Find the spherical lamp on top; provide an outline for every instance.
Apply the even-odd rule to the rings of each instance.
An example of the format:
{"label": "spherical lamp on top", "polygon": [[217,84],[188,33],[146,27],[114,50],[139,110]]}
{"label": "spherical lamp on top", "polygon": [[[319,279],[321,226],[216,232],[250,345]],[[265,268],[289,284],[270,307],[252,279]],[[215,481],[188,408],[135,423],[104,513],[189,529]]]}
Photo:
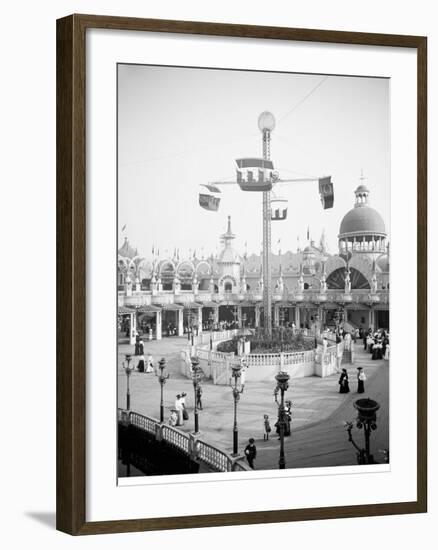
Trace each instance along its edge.
{"label": "spherical lamp on top", "polygon": [[258,122],[258,126],[261,132],[270,131],[271,133],[275,127],[275,119],[274,115],[270,112],[268,111],[264,111],[259,115]]}

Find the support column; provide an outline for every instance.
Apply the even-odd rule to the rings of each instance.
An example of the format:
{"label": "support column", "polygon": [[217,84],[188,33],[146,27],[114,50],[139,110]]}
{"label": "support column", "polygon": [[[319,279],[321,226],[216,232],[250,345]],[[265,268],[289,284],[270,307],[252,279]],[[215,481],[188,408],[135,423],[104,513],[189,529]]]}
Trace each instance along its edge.
{"label": "support column", "polygon": [[300,310],[298,306],[295,306],[295,325],[298,330],[300,327]]}
{"label": "support column", "polygon": [[136,329],[136,314],[131,312],[130,317],[130,345],[134,345],[136,341],[136,335],[135,337]]}
{"label": "support column", "polygon": [[201,334],[202,332],[202,307],[198,308],[198,334]]}
{"label": "support column", "polygon": [[242,307],[243,306],[239,305],[237,307],[237,319],[239,328],[242,328]]}
{"label": "support column", "polygon": [[219,322],[219,306],[218,306],[214,308],[214,322],[216,326]]}
{"label": "support column", "polygon": [[178,333],[177,331],[178,336],[182,336],[184,335],[183,322],[183,309],[179,309],[177,312],[178,316]]}
{"label": "support column", "polygon": [[368,322],[370,329],[371,327],[373,331],[374,329],[374,325],[373,321],[374,321],[373,317],[374,317],[372,308],[371,310],[370,308],[369,313],[369,324]]}
{"label": "support column", "polygon": [[255,308],[255,327],[258,328],[260,327],[260,306],[256,305]]}
{"label": "support column", "polygon": [[279,322],[279,307],[276,303],[274,306],[274,325],[275,327],[279,327],[280,323]]}
{"label": "support column", "polygon": [[162,336],[162,315],[161,311],[157,311],[156,314],[156,338],[157,340],[161,340]]}

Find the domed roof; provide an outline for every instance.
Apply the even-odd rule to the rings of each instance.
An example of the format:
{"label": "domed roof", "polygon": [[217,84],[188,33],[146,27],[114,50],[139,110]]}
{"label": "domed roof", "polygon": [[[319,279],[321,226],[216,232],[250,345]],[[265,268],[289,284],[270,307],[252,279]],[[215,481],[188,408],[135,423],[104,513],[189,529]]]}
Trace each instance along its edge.
{"label": "domed roof", "polygon": [[225,248],[224,248],[219,257],[219,262],[224,263],[240,263],[240,258],[237,252],[231,247],[227,247]]}
{"label": "domed roof", "polygon": [[344,217],[341,223],[339,233],[340,237],[345,234],[386,234],[384,221],[380,214],[374,209],[366,205],[361,205],[360,207],[356,207],[350,210]]}
{"label": "domed roof", "polygon": [[370,192],[367,186],[363,184],[360,184],[357,188],[355,192],[358,193],[368,193]]}

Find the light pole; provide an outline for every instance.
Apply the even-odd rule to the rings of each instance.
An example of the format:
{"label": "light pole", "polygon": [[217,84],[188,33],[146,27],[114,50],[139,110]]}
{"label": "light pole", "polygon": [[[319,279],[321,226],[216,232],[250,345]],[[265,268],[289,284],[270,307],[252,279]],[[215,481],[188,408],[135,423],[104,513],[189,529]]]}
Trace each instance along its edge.
{"label": "light pole", "polygon": [[126,404],[126,408],[129,412],[130,408],[130,384],[129,386],[130,375],[134,369],[135,368],[130,366],[131,361],[132,357],[131,354],[125,354],[124,368],[127,378],[127,383]]}
{"label": "light pole", "polygon": [[194,392],[194,435],[199,435],[199,422],[197,402],[197,397],[198,385],[200,380],[202,376],[202,371],[199,366],[199,361],[197,357],[191,357],[191,361],[192,369],[191,373],[192,377]]}
{"label": "light pole", "polygon": [[241,366],[240,361],[239,363],[235,363],[231,365],[232,373],[232,379],[234,379],[234,386],[230,380],[234,402],[234,412],[233,435],[233,456],[238,456],[238,436],[237,413],[237,404],[240,398],[240,394],[243,392],[243,388],[238,386],[241,379]]}
{"label": "light pole", "polygon": [[368,398],[358,399],[354,404],[354,406],[358,412],[356,423],[356,428],[364,430],[365,448],[361,448],[354,440],[352,436],[353,422],[345,422],[346,429],[348,434],[348,440],[350,441],[357,451],[357,458],[358,464],[374,464],[376,463],[373,456],[370,451],[370,439],[371,431],[377,430],[376,417],[376,411],[380,408],[380,404],[376,401]]}
{"label": "light pole", "polygon": [[212,358],[213,342],[212,334],[213,328],[214,316],[212,312],[211,311],[208,318],[209,322],[210,335],[209,346],[209,367],[211,371]]}
{"label": "light pole", "polygon": [[164,422],[164,411],[163,390],[164,386],[166,382],[170,375],[168,373],[164,374],[164,370],[166,366],[166,361],[163,357],[159,362],[158,367],[160,374],[156,373],[160,386],[160,423]]}
{"label": "light pole", "polygon": [[[278,406],[278,421],[280,441],[280,446],[279,469],[285,469],[286,465],[284,451],[284,434],[286,421],[285,416],[284,397],[284,393],[288,390],[290,377],[289,374],[281,370],[275,377],[277,384],[274,393],[275,400]],[[278,392],[281,396],[279,404],[278,402]]]}

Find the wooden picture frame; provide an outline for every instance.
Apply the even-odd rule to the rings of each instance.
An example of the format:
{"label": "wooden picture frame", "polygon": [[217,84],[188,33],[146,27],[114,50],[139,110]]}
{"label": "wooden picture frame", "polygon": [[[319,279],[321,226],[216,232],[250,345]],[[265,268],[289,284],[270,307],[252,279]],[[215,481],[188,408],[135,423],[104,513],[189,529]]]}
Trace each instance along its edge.
{"label": "wooden picture frame", "polygon": [[[74,535],[281,522],[427,512],[427,310],[427,41],[425,37],[211,23],[84,15],[71,15],[57,21],[57,529]],[[417,52],[417,131],[417,213],[418,217],[417,270],[418,281],[417,296],[418,323],[417,358],[417,499],[409,502],[285,510],[270,510],[254,512],[91,522],[86,521],[86,257],[86,156],[85,137],[86,119],[85,96],[86,56],[85,35],[90,28],[234,37],[412,48]]]}

